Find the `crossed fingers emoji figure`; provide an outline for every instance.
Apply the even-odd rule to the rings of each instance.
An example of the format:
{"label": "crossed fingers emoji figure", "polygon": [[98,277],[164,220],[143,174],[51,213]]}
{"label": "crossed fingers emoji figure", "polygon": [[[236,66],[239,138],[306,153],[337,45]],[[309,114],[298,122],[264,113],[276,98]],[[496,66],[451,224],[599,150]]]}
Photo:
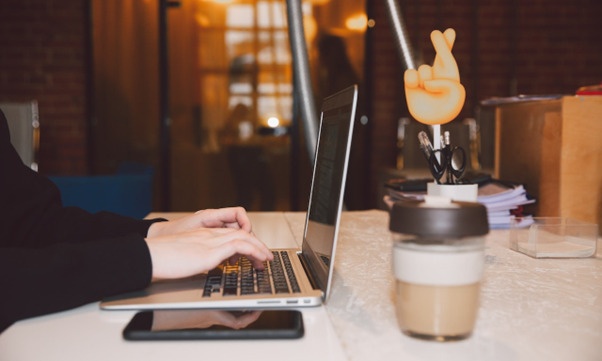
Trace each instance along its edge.
{"label": "crossed fingers emoji figure", "polygon": [[404,83],[407,103],[411,115],[419,122],[430,125],[443,124],[450,122],[461,112],[466,96],[465,89],[461,83],[457,64],[451,52],[457,34],[451,28],[442,33],[436,30],[431,33],[431,38],[436,54],[433,66],[421,65],[417,70],[409,69],[404,72]]}

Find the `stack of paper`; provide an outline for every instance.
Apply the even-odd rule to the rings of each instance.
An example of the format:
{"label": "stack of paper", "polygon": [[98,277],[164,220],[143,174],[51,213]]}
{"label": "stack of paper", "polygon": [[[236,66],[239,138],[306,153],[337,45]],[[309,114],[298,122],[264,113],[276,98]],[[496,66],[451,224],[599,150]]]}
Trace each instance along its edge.
{"label": "stack of paper", "polygon": [[[513,226],[526,227],[533,223],[530,215],[522,214],[523,206],[529,204],[534,203],[536,200],[528,195],[523,185],[512,185],[494,180],[491,180],[479,186],[477,201],[485,206],[487,210],[490,229],[506,229],[510,227],[515,219],[520,218],[520,223]],[[401,191],[398,183],[394,187],[388,186],[387,188],[389,199],[393,202],[401,200],[422,200],[426,193],[424,190],[414,191]]]}
{"label": "stack of paper", "polygon": [[477,202],[484,204],[487,210],[490,229],[509,228],[513,221],[517,217],[521,217],[521,222],[520,227],[526,227],[533,223],[530,216],[522,214],[522,209],[524,205],[534,203],[535,199],[529,197],[523,185],[515,185],[511,186],[493,181],[479,187]]}

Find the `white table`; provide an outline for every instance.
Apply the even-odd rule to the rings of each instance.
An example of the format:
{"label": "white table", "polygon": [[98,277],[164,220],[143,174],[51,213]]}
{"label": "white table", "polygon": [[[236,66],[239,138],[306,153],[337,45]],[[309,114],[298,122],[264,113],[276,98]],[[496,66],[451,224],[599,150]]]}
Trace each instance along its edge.
{"label": "white table", "polygon": [[[326,308],[349,360],[498,360],[502,361],[525,360],[576,360],[587,361],[602,360],[602,257],[599,240],[597,257],[585,259],[534,259],[508,249],[508,231],[493,231],[487,236],[486,265],[479,316],[474,334],[469,340],[443,344],[413,339],[399,333],[393,305],[394,285],[391,268],[391,242],[388,230],[388,214],[380,211],[346,213],[343,218],[336,262],[333,292]],[[303,215],[287,214],[294,234],[299,234],[303,227]],[[383,263],[382,269],[374,269],[373,264]]]}
{"label": "white table", "polygon": [[[375,211],[345,212],[342,221],[332,294],[326,305],[302,310],[306,329],[305,337],[299,340],[271,341],[232,341],[128,342],[121,339],[121,331],[134,313],[129,311],[100,311],[97,302],[69,311],[18,322],[0,335],[0,360],[208,360],[243,356],[247,359],[280,360],[283,351],[287,360],[503,360],[566,360],[593,361],[602,359],[602,259],[599,243],[598,257],[585,259],[533,259],[508,249],[506,231],[494,231],[487,237],[486,266],[479,317],[473,336],[467,340],[443,344],[409,338],[398,331],[393,304],[393,282],[390,257],[391,242],[388,230],[387,212]],[[304,222],[304,213],[253,213],[254,232],[271,247],[289,247],[300,243]]]}

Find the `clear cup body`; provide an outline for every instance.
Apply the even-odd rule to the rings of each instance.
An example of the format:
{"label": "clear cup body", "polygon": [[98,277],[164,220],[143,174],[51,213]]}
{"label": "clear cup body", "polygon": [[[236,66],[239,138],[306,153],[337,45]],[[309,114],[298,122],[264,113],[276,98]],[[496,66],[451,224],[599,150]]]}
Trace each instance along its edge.
{"label": "clear cup body", "polygon": [[484,237],[469,237],[458,239],[424,239],[415,236],[393,233],[393,269],[395,277],[396,291],[395,297],[397,318],[400,329],[409,336],[438,341],[446,341],[463,339],[471,335],[475,325],[479,308],[480,288],[484,265]]}

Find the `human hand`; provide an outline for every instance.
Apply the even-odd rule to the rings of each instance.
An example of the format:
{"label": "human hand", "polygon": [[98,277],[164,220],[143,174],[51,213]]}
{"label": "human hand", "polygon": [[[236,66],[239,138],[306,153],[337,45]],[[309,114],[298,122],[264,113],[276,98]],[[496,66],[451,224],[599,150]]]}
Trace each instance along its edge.
{"label": "human hand", "polygon": [[240,207],[228,207],[230,208],[210,209],[200,210],[193,214],[188,216],[166,222],[156,222],[151,225],[147,233],[148,237],[154,237],[185,232],[201,228],[224,228],[241,229],[251,233],[251,223],[244,208]]}
{"label": "human hand", "polygon": [[256,269],[263,269],[263,262],[274,259],[271,251],[250,232],[243,229],[227,228],[198,228],[190,231],[154,237],[147,237],[146,241],[151,255],[153,279],[169,279],[186,277],[206,272],[216,267],[228,258],[232,262],[242,255],[247,256]]}
{"label": "human hand", "polygon": [[188,311],[178,310],[161,310],[154,311],[153,318],[152,330],[155,331],[179,329],[200,328],[207,328],[215,325],[219,325],[234,329],[241,329],[246,327],[257,320],[262,312],[260,311],[237,312],[222,310],[192,310]]}
{"label": "human hand", "polygon": [[427,65],[421,65],[417,70],[409,69],[404,72],[404,83],[407,103],[410,112],[415,119],[422,123],[431,125],[448,123],[460,113],[465,100],[465,90],[461,83],[457,64],[451,52],[457,34],[451,28],[442,33],[436,30],[431,33],[431,40],[436,52],[435,60],[432,67]]}

